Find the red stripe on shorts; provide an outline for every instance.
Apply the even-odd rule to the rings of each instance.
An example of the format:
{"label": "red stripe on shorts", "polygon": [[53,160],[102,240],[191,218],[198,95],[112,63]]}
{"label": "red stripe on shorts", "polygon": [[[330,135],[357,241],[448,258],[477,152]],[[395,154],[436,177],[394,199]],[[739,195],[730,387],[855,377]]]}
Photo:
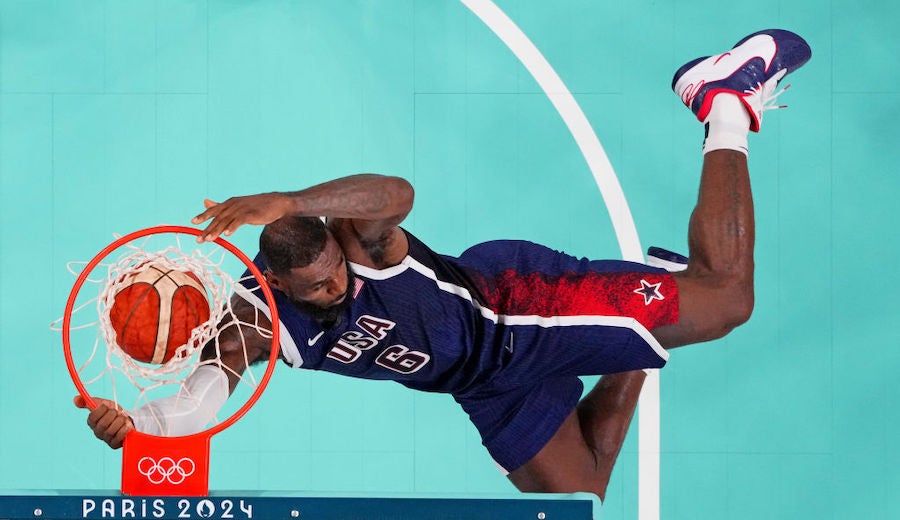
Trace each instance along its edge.
{"label": "red stripe on shorts", "polygon": [[553,276],[542,273],[519,274],[511,269],[499,274],[481,289],[489,305],[497,314],[510,315],[538,315],[544,317],[590,315],[632,317],[649,330],[661,326],[678,322],[678,291],[674,278],[668,273],[626,272],[610,272],[566,273],[561,276]]}

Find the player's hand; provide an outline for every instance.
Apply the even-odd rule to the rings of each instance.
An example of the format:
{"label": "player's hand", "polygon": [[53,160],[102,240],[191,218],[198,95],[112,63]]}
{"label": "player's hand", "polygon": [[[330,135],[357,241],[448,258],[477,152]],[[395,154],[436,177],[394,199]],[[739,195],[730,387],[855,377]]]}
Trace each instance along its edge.
{"label": "player's hand", "polygon": [[245,224],[260,225],[268,224],[289,214],[293,205],[291,198],[287,194],[273,192],[269,193],[230,198],[221,204],[208,199],[203,200],[206,210],[192,219],[192,224],[199,224],[212,218],[212,221],[198,238],[198,242],[213,241],[220,235],[230,236],[238,227]]}
{"label": "player's hand", "polygon": [[[123,409],[112,401],[104,399],[93,398],[97,406],[88,414],[87,423],[97,437],[107,443],[113,449],[121,448],[126,434],[135,428],[132,420]],[[85,409],[89,408],[87,403],[83,396],[79,395],[74,398],[74,403],[76,407]]]}

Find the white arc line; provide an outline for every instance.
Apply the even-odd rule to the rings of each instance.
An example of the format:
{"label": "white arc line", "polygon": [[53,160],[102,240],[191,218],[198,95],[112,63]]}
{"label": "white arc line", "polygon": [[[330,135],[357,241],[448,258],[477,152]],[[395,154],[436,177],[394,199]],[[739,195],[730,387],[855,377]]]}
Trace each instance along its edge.
{"label": "white arc line", "polygon": [[643,262],[644,258],[634,223],[626,199],[610,162],[600,142],[580,107],[559,76],[537,48],[513,21],[490,0],[460,0],[498,36],[517,57],[535,79],[556,109],[573,136],[595,179],[611,219],[624,260]]}
{"label": "white arc line", "polygon": [[[610,162],[600,142],[583,112],[561,79],[537,48],[513,21],[490,0],[459,0],[484,22],[514,54],[538,83],[561,117],[574,138],[594,177],[608,211],[619,245],[623,259],[640,262],[644,261],[642,249],[626,199]],[[640,399],[638,429],[639,456],[638,515],[639,520],[659,520],[659,465],[660,453],[659,378],[658,371],[651,371],[646,380]]]}

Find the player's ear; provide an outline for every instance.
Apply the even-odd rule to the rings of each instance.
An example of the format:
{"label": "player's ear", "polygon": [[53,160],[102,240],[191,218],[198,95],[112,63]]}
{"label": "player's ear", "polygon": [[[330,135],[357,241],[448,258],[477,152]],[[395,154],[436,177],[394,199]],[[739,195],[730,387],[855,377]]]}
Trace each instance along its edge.
{"label": "player's ear", "polygon": [[266,269],[263,273],[265,278],[267,282],[272,288],[280,290],[282,289],[281,283],[279,278],[270,270]]}

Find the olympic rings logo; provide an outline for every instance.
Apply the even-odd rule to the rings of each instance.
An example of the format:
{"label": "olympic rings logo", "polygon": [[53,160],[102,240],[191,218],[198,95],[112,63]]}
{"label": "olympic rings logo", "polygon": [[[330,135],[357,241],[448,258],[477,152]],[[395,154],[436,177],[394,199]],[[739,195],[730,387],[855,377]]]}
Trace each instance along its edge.
{"label": "olympic rings logo", "polygon": [[140,474],[146,477],[153,484],[160,484],[167,480],[170,484],[176,485],[180,484],[195,471],[195,464],[193,460],[185,457],[177,461],[169,457],[163,457],[157,462],[153,457],[143,457],[138,463],[137,467]]}

